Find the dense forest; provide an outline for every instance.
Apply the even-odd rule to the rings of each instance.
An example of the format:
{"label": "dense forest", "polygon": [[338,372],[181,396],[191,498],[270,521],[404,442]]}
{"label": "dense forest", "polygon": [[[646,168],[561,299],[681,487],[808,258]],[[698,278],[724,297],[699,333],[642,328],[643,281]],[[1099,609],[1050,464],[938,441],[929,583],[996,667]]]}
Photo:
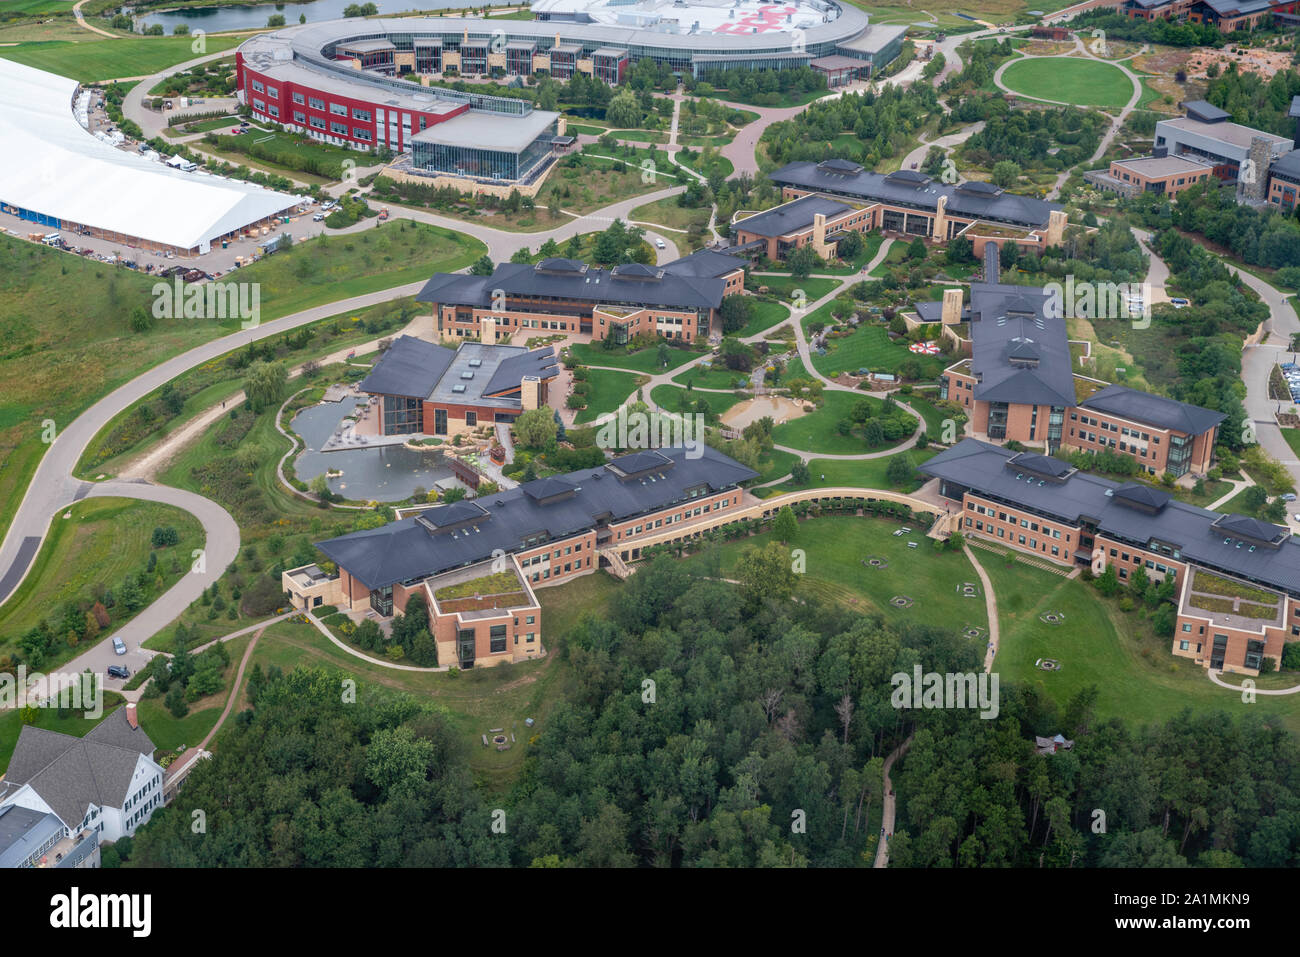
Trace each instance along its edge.
{"label": "dense forest", "polygon": [[904,151],[911,142],[911,134],[939,109],[936,92],[931,87],[917,84],[905,90],[892,85],[880,93],[845,94],[834,99],[817,101],[791,119],[774,123],[763,132],[761,142],[771,163],[777,167],[798,160],[821,161],[831,158],[849,159],[871,170],[880,160]]}
{"label": "dense forest", "polygon": [[[527,866],[869,866],[876,848],[883,757],[913,734],[911,748],[894,773],[901,808],[893,849],[895,866],[1280,865],[1294,863],[1300,842],[1300,757],[1290,736],[1261,718],[1185,714],[1154,728],[1095,719],[1090,688],[1062,708],[1031,690],[1002,684],[998,717],[984,721],[975,710],[895,709],[890,677],[899,671],[974,672],[984,646],[948,630],[886,624],[841,606],[788,599],[786,589],[764,587],[761,554],[755,549],[740,586],[696,577],[689,564],[658,558],[622,585],[604,615],[587,617],[552,647],[566,671],[567,691],[532,741],[523,772],[507,795],[491,802],[473,785],[461,732],[436,703],[362,687],[354,705],[340,693],[340,676],[309,670],[255,672],[247,710],[211,760],[199,766],[175,801],[154,815],[129,848],[129,866],[523,865]],[[1033,736],[1059,733],[1075,739],[1075,749],[1046,757],[1034,753]]]}

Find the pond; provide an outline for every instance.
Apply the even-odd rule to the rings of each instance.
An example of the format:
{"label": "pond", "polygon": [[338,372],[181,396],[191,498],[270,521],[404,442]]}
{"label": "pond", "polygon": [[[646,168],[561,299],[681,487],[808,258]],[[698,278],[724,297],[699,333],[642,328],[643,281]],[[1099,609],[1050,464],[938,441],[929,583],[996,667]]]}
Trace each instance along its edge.
{"label": "pond", "polygon": [[[169,36],[176,25],[187,25],[191,31],[201,30],[208,33],[266,27],[270,16],[277,13],[284,16],[286,25],[297,25],[302,17],[309,23],[343,18],[343,10],[359,0],[311,0],[311,2],[252,5],[242,4],[172,10],[146,14],[133,19],[138,29],[160,23]],[[380,14],[394,14],[420,10],[461,10],[466,8],[465,0],[373,0]]]}
{"label": "pond", "polygon": [[323,403],[301,410],[292,418],[292,428],[307,445],[295,461],[296,476],[305,483],[329,470],[342,472],[342,476],[326,479],[330,490],[352,500],[392,502],[409,498],[417,487],[431,489],[440,481],[453,478],[452,470],[443,463],[442,455],[436,450],[418,451],[399,445],[325,452],[316,451],[326,442],[345,416],[354,410],[360,399],[350,396],[337,403]]}

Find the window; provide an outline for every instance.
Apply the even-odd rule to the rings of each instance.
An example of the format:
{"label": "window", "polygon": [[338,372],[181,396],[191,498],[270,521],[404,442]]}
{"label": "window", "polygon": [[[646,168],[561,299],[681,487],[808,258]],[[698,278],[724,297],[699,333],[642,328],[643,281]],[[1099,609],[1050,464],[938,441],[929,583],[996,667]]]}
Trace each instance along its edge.
{"label": "window", "polygon": [[325,110],[325,104],[323,100],[315,97],[308,97],[308,104],[312,109],[321,110]]}
{"label": "window", "polygon": [[1185,651],[1189,650],[1189,641],[1185,640],[1181,640],[1179,643],[1180,650]]}
{"label": "window", "polygon": [[475,427],[477,424],[477,413],[472,411],[467,411],[465,415],[465,423],[467,427]]}
{"label": "window", "polygon": [[336,115],[346,117],[348,114],[348,107],[343,104],[330,103],[330,112]]}
{"label": "window", "polygon": [[304,113],[299,111],[293,111],[293,119],[295,123],[302,124],[306,124],[306,117]]}
{"label": "window", "polygon": [[330,131],[338,135],[345,136],[348,134],[348,128],[346,124],[334,122],[330,122]]}
{"label": "window", "polygon": [[266,90],[268,97],[274,99],[278,99],[278,87],[268,86]]}
{"label": "window", "polygon": [[490,629],[490,653],[500,653],[506,651],[507,646],[506,625],[492,625]]}
{"label": "window", "polygon": [[251,84],[254,91],[260,93],[265,92],[265,88],[262,82],[257,80],[253,80]]}
{"label": "window", "polygon": [[371,114],[369,110],[354,108],[352,110],[352,115],[353,119],[368,122],[372,119]]}
{"label": "window", "polygon": [[295,104],[302,105],[305,103],[305,98],[303,94],[299,92],[294,92],[292,95],[292,99]]}

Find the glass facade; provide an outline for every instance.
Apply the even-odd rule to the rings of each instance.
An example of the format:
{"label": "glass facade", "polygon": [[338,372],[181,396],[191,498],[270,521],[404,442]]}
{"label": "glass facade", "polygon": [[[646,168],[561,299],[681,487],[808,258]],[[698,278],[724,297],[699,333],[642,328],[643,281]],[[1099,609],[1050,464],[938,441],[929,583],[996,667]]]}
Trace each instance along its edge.
{"label": "glass facade", "polygon": [[423,432],[423,401],[414,398],[395,396],[383,396],[383,434],[388,435],[410,434]]}
{"label": "glass facade", "polygon": [[491,180],[517,181],[524,179],[551,156],[551,140],[556,134],[557,122],[553,122],[544,129],[542,133],[520,151],[482,149],[476,147],[412,141],[411,146],[412,165],[418,170]]}

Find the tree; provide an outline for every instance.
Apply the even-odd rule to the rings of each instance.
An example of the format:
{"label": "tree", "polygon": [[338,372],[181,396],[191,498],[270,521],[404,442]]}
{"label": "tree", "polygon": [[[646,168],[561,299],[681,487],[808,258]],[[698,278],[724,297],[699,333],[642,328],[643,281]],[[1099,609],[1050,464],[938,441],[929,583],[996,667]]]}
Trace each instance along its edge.
{"label": "tree", "polygon": [[253,411],[259,413],[273,406],[283,399],[287,383],[287,370],[283,363],[259,361],[250,366],[244,385],[244,390]]}
{"label": "tree", "polygon": [[721,303],[720,312],[724,334],[731,334],[739,331],[745,327],[753,317],[755,300],[750,296],[738,294],[724,296]]}
{"label": "tree", "polygon": [[1101,575],[1096,578],[1095,583],[1097,590],[1103,595],[1108,597],[1114,595],[1119,587],[1118,577],[1114,565],[1108,564]]}
{"label": "tree", "polygon": [[633,128],[640,126],[642,111],[636,96],[630,89],[625,88],[611,99],[606,110],[606,120],[612,128]]}
{"label": "tree", "polygon": [[1012,186],[1018,179],[1021,174],[1021,167],[1012,160],[999,160],[992,168],[992,180],[996,186],[1006,188]]}
{"label": "tree", "polygon": [[796,248],[787,254],[786,261],[791,271],[792,279],[806,279],[821,262],[811,245],[804,245]]}
{"label": "tree", "polygon": [[484,254],[473,263],[470,268],[470,274],[476,276],[490,276],[494,271],[495,267],[490,255]]}
{"label": "tree", "polygon": [[917,235],[907,247],[907,256],[909,260],[918,261],[925,259],[927,252],[927,248],[923,238]]}
{"label": "tree", "polygon": [[794,592],[797,580],[788,551],[779,543],[773,541],[761,549],[754,546],[747,547],[738,559],[736,570],[741,586],[742,593],[752,604],[767,598],[782,601],[788,599]]}
{"label": "tree", "polygon": [[543,449],[556,439],[557,427],[552,410],[548,406],[523,412],[514,422],[514,430],[520,445],[529,449]]}
{"label": "tree", "polygon": [[892,488],[904,485],[912,479],[915,469],[909,456],[903,454],[891,458],[886,471],[886,479]]}
{"label": "tree", "polygon": [[791,469],[791,481],[798,486],[807,485],[810,480],[810,471],[808,465],[801,461],[794,464]]}
{"label": "tree", "polygon": [[798,523],[792,510],[788,505],[782,507],[778,512],[773,524],[773,536],[784,545],[795,539],[798,533]]}

